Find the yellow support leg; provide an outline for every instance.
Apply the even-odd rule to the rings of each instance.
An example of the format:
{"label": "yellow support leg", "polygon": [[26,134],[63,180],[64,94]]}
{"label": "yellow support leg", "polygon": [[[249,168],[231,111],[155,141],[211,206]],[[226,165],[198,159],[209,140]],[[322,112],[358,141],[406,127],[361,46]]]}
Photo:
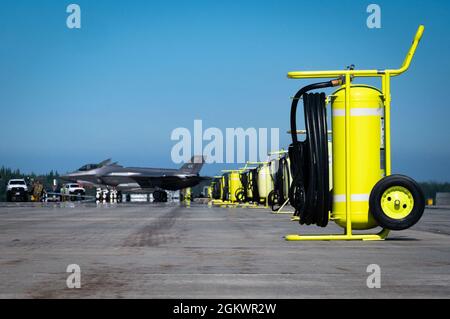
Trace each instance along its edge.
{"label": "yellow support leg", "polygon": [[265,208],[267,207],[256,204],[252,204],[254,205],[249,207],[249,208],[258,209],[267,209]]}
{"label": "yellow support leg", "polygon": [[223,204],[223,201],[219,200],[212,200],[211,203],[213,205],[219,205]]}
{"label": "yellow support leg", "polygon": [[389,234],[389,230],[384,229],[377,234],[349,234],[321,235],[288,235],[284,237],[288,241],[350,241],[355,240],[370,241],[374,241],[385,240]]}
{"label": "yellow support leg", "polygon": [[258,208],[258,205],[253,203],[240,203],[239,206],[243,208]]}

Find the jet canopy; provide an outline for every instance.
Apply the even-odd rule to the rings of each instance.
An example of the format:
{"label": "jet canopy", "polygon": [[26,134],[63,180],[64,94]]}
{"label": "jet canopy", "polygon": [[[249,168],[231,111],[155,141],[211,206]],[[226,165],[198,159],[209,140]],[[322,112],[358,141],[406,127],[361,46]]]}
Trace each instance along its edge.
{"label": "jet canopy", "polygon": [[99,168],[101,166],[98,164],[88,164],[86,165],[85,165],[80,168],[79,167],[79,171],[87,171]]}

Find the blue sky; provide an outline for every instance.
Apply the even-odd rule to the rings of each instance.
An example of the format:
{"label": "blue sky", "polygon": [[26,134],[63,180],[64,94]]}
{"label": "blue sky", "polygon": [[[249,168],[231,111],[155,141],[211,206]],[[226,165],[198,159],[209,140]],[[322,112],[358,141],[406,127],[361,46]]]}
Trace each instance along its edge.
{"label": "blue sky", "polygon": [[[1,113],[0,164],[26,171],[46,172],[53,168],[61,172],[74,169],[88,162],[96,162],[111,157],[125,165],[176,167],[171,161],[170,152],[174,142],[170,140],[170,133],[177,127],[193,128],[193,119],[203,119],[203,127],[280,127],[282,147],[289,144],[289,136],[282,133],[288,129],[290,98],[297,89],[309,82],[286,79],[286,72],[296,70],[339,69],[353,63],[358,68],[377,68],[396,67],[401,64],[418,25],[425,24],[426,31],[410,70],[400,77],[393,79],[393,172],[407,174],[419,180],[450,181],[450,112],[447,80],[450,75],[450,1],[374,1],[382,8],[382,29],[373,30],[366,27],[368,1],[343,0],[339,1],[194,1],[98,1],[2,0],[0,10],[0,103]],[[71,3],[80,4],[82,12],[82,30],[71,30],[66,27],[66,6]],[[223,165],[211,165],[203,170],[205,174],[215,174]]]}

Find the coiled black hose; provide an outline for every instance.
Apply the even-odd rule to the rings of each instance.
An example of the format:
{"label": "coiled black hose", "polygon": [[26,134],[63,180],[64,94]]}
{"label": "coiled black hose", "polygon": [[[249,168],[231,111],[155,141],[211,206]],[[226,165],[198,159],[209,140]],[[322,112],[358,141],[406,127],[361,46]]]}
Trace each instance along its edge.
{"label": "coiled black hose", "polygon": [[251,174],[250,183],[249,187],[251,187],[252,191],[252,202],[254,203],[258,203],[260,202],[260,198],[258,189],[258,185],[257,181],[258,177],[258,168],[257,168],[250,170]]}
{"label": "coiled black hose", "polygon": [[213,186],[212,193],[212,198],[218,200],[220,199],[221,183],[221,179],[216,178],[214,181],[215,182]]}
{"label": "coiled black hose", "polygon": [[284,194],[284,190],[285,178],[286,178],[289,186],[290,180],[289,175],[285,177],[283,172],[288,165],[286,154],[278,160],[278,166],[277,170],[273,176],[274,188],[269,194],[268,202],[271,207],[272,211],[276,211],[283,205],[287,198],[286,197],[287,194]]}
{"label": "coiled black hose", "polygon": [[[300,217],[300,224],[315,224],[321,227],[325,227],[328,223],[330,207],[329,175],[328,156],[327,122],[326,117],[326,95],[322,93],[306,94],[311,90],[336,86],[339,82],[335,80],[308,85],[298,91],[293,100],[291,108],[291,115],[290,119],[292,143],[289,147],[289,155],[291,162],[291,171],[293,179],[289,192],[289,197],[290,203],[295,209],[295,215]],[[298,141],[297,134],[296,115],[298,100],[303,97],[304,103],[304,112],[306,131],[306,139],[303,141]]]}
{"label": "coiled black hose", "polygon": [[228,201],[229,199],[229,175],[228,173],[223,175],[223,180],[224,182],[222,186],[223,193],[222,194],[222,200],[224,201]]}

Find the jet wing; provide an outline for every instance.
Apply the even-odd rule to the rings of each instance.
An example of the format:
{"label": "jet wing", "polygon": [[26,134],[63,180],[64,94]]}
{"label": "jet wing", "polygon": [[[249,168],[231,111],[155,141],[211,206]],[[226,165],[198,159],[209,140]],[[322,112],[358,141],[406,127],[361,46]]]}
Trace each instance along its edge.
{"label": "jet wing", "polygon": [[159,187],[164,188],[164,185],[171,185],[181,183],[187,179],[183,176],[155,176],[151,177],[147,176],[137,175],[135,176],[130,176],[128,177],[132,179],[137,183],[143,188],[148,188]]}
{"label": "jet wing", "polygon": [[159,188],[174,191],[191,187],[198,185],[203,178],[199,176],[186,176],[182,175],[156,176],[151,177],[145,176],[141,176],[138,175],[129,177],[131,178],[143,188]]}

